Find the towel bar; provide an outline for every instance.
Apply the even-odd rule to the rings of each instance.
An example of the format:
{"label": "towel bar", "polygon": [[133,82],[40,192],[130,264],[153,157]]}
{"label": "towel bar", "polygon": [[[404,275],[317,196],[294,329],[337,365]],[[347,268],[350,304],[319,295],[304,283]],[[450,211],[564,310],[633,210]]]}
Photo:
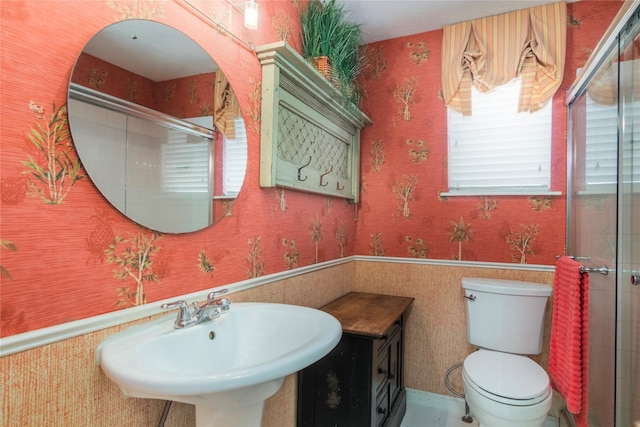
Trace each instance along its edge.
{"label": "towel bar", "polygon": [[[568,255],[566,256],[574,260],[581,261],[590,261],[591,259],[591,257],[587,256],[578,256]],[[559,259],[559,258],[564,255],[557,255],[556,254],[555,259]]]}
{"label": "towel bar", "polygon": [[599,267],[591,267],[581,266],[579,269],[580,273],[584,273],[586,272],[591,273],[591,272],[595,273],[599,273],[604,275],[608,275],[608,273],[612,270],[605,266]]}
{"label": "towel bar", "polygon": [[[581,266],[579,269],[580,273],[599,273],[604,275],[608,275],[608,273],[612,270],[606,266],[598,267],[593,267]],[[566,256],[574,260],[585,261],[590,261],[592,257],[582,256],[576,256],[568,255]],[[556,255],[555,258],[558,259],[563,255]]]}

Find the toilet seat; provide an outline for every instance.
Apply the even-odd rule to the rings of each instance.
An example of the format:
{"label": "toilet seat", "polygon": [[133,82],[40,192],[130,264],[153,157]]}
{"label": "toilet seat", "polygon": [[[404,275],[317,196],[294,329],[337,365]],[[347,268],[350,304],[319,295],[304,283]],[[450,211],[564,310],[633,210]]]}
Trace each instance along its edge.
{"label": "toilet seat", "polygon": [[527,357],[523,356],[481,349],[468,356],[464,362],[463,376],[468,385],[487,398],[504,404],[516,406],[525,406],[534,405],[546,399],[551,392],[549,378],[544,369]]}

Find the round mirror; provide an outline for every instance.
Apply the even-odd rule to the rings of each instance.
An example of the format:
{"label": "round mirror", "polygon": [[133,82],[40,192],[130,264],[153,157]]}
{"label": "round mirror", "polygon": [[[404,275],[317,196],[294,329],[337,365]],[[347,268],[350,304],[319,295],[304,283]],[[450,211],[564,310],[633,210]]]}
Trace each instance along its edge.
{"label": "round mirror", "polygon": [[68,95],[68,117],[74,143],[83,165],[95,185],[110,203],[132,220],[150,229],[167,233],[184,233],[203,229],[227,214],[243,183],[247,159],[246,131],[237,100],[227,80],[211,57],[194,41],[179,31],[161,23],[145,20],[125,20],[111,25],[95,35],[80,53],[73,70]]}

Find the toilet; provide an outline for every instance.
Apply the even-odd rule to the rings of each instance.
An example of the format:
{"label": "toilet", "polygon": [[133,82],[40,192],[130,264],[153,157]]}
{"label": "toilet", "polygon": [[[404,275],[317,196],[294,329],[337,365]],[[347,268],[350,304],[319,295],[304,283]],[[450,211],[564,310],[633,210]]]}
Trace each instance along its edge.
{"label": "toilet", "polygon": [[551,407],[553,394],[548,376],[544,369],[527,356],[541,353],[546,303],[552,291],[551,287],[543,284],[520,281],[482,278],[463,278],[462,283],[465,293],[467,312],[467,329],[469,342],[479,348],[464,359],[462,375],[466,401],[472,414],[482,427],[541,427]]}

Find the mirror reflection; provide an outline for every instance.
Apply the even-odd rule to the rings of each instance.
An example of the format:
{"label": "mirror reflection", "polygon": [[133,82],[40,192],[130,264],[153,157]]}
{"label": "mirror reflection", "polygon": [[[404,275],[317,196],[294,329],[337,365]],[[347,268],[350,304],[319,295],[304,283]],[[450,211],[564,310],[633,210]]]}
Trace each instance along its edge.
{"label": "mirror reflection", "polygon": [[69,88],[68,107],[69,123],[76,149],[89,176],[106,199],[130,219],[150,229],[168,233],[192,232],[207,227],[227,212],[243,183],[246,166],[247,147],[245,127],[235,95],[226,78],[213,60],[198,44],[182,33],[164,24],[145,20],[129,20],[116,23],[102,30],[91,39],[79,56],[74,67]]}

